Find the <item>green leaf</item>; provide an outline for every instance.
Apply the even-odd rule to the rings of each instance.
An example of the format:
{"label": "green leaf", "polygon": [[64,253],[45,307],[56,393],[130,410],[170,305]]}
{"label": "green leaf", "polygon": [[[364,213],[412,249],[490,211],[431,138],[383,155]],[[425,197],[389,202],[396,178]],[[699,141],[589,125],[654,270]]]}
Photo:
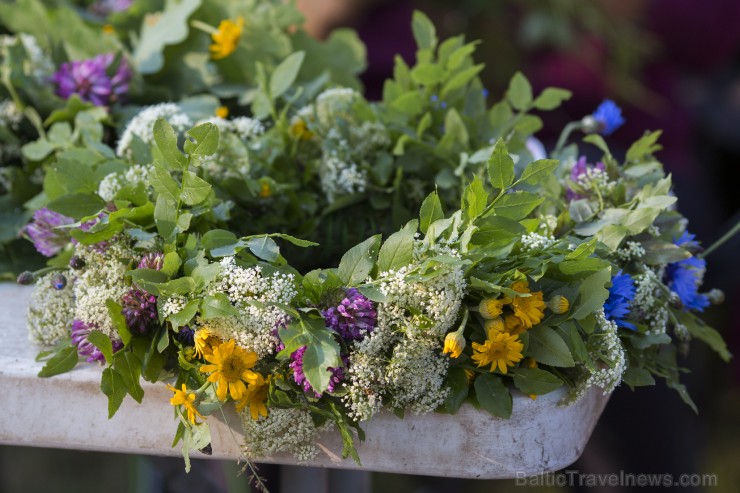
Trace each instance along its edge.
{"label": "green leaf", "polygon": [[45,139],[40,139],[24,145],[22,148],[22,156],[31,161],[41,161],[51,154],[57,147]]}
{"label": "green leaf", "polygon": [[158,118],[154,125],[153,134],[155,142],[165,162],[163,164],[170,166],[176,169],[185,169],[188,164],[188,160],[180,151],[177,145],[177,137],[171,125],[164,118]]}
{"label": "green leaf", "polygon": [[534,100],[534,107],[539,110],[552,110],[558,107],[565,101],[571,98],[572,92],[564,89],[549,87],[544,89],[542,93]]}
{"label": "green leaf", "polygon": [[253,238],[246,241],[246,245],[255,256],[268,262],[273,262],[277,260],[279,256],[279,246],[268,236],[261,236],[263,237]]}
{"label": "green leaf", "polygon": [[472,221],[483,213],[487,205],[488,198],[488,194],[485,189],[483,183],[478,176],[475,176],[472,182],[466,188],[463,194],[463,210],[466,216]]}
{"label": "green leaf", "polygon": [[172,241],[177,230],[177,204],[171,200],[167,199],[165,195],[159,195],[155,204],[154,219],[158,232],[167,243]]}
{"label": "green leaf", "polygon": [[487,373],[478,376],[475,381],[474,386],[477,401],[483,409],[494,415],[502,418],[509,419],[512,412],[512,396],[500,377],[491,373]]}
{"label": "green leaf", "polygon": [[454,367],[449,369],[445,382],[445,386],[449,391],[443,405],[445,411],[451,414],[455,414],[466,400],[469,394],[470,385],[464,368]]}
{"label": "green leaf", "polygon": [[123,377],[115,370],[109,367],[103,370],[100,388],[103,393],[108,397],[108,419],[112,418],[120,407],[127,393],[127,389]]}
{"label": "green leaf", "polygon": [[302,239],[286,234],[280,233],[274,233],[269,236],[280,238],[285,240],[296,246],[304,248],[316,246],[320,246],[320,244],[315,242]]}
{"label": "green leaf", "polygon": [[595,213],[590,204],[588,199],[578,199],[570,202],[569,207],[569,213],[572,220],[576,223],[582,223],[594,217]]}
{"label": "green leaf", "polygon": [[423,95],[416,91],[411,92],[407,92],[391,102],[389,106],[393,109],[397,110],[406,114],[409,116],[413,116],[421,113],[426,102]]}
{"label": "green leaf", "polygon": [[542,325],[534,326],[529,332],[529,345],[527,351],[527,355],[544,364],[556,367],[574,367],[575,363],[567,345],[561,337],[552,328]]}
{"label": "green leaf", "polygon": [[94,330],[89,333],[87,337],[88,341],[97,347],[101,352],[109,365],[113,363],[113,350],[112,343],[109,337],[98,330]]}
{"label": "green leaf", "polygon": [[432,63],[421,63],[412,69],[411,74],[412,80],[418,84],[428,86],[432,86],[439,83],[445,79],[446,74],[444,69],[440,65]]}
{"label": "green leaf", "polygon": [[125,351],[117,354],[114,360],[114,368],[121,376],[124,384],[129,394],[139,403],[141,403],[144,395],[144,392],[140,384],[141,368],[142,364],[138,357],[130,351]]}
{"label": "green leaf", "polygon": [[138,72],[145,75],[159,72],[165,64],[164,51],[167,46],[178,44],[186,39],[189,33],[188,18],[202,5],[202,0],[166,0],[164,11],[147,15],[143,20],[138,42],[133,53],[133,62]]}
{"label": "green leaf", "polygon": [[677,313],[678,320],[685,325],[691,335],[705,343],[721,357],[724,362],[729,362],[733,355],[729,352],[726,344],[719,332],[712,328],[704,324],[702,320],[689,312],[681,311]]}
{"label": "green leaf", "polygon": [[205,233],[201,239],[201,244],[205,250],[209,251],[213,249],[232,245],[236,245],[239,241],[236,235],[229,231],[221,229],[214,229]]}
{"label": "green leaf", "polygon": [[622,380],[631,387],[650,386],[655,385],[655,380],[648,370],[641,368],[627,368],[622,376]]}
{"label": "green leaf", "polygon": [[159,270],[169,277],[173,277],[179,270],[180,266],[182,265],[182,261],[178,253],[174,252],[169,252],[164,256],[162,268]]}
{"label": "green leaf", "polygon": [[510,82],[507,92],[507,98],[514,109],[521,110],[525,110],[532,101],[532,89],[530,84],[526,77],[520,72],[516,72]]}
{"label": "green leaf", "polygon": [[518,181],[532,185],[536,185],[546,180],[554,171],[557,167],[559,163],[557,160],[549,159],[543,159],[532,162],[528,165],[522,173]]}
{"label": "green leaf", "polygon": [[616,251],[624,238],[629,234],[628,228],[620,225],[608,224],[596,233],[595,237],[612,251]]}
{"label": "green leaf", "polygon": [[523,219],[545,200],[540,194],[523,191],[517,191],[512,193],[508,193],[502,196],[493,209],[497,215],[509,218],[517,221]]}
{"label": "green leaf", "polygon": [[70,346],[63,346],[54,356],[47,361],[43,368],[39,371],[38,376],[44,378],[52,377],[52,376],[68,372],[75,367],[79,359],[76,346]]}
{"label": "green leaf", "polygon": [[183,188],[181,194],[181,198],[184,203],[188,205],[195,205],[204,201],[208,196],[211,189],[211,185],[203,179],[199,178],[196,174],[186,170],[183,173]]}
{"label": "green leaf", "polygon": [[140,289],[145,290],[155,295],[159,291],[158,286],[167,282],[170,278],[164,272],[154,269],[136,269],[128,272],[132,279],[132,282],[140,288]]}
{"label": "green leaf", "polygon": [[419,228],[421,232],[425,234],[432,223],[440,219],[444,219],[444,214],[438,193],[436,191],[429,194],[422,203],[420,211],[420,219]]}
{"label": "green leaf", "polygon": [[105,300],[105,306],[108,311],[108,315],[113,323],[113,325],[118,333],[118,337],[120,337],[124,346],[128,346],[129,342],[131,342],[131,333],[126,322],[126,319],[123,315],[123,309],[121,305],[110,299]]}
{"label": "green leaf", "polygon": [[482,71],[485,66],[484,64],[479,64],[460,71],[447,81],[444,85],[440,95],[443,98],[447,97],[451,92],[464,86]]}
{"label": "green leaf", "polygon": [[437,39],[435,26],[423,12],[417,10],[413,12],[412,25],[412,29],[415,41],[419,49],[424,49],[433,50],[437,44]]}
{"label": "green leaf", "polygon": [[591,134],[584,137],[582,141],[592,144],[598,148],[608,156],[610,156],[611,152],[606,142],[601,135],[597,134]]}
{"label": "green leaf", "polygon": [[588,316],[601,308],[609,296],[609,292],[606,286],[611,280],[611,269],[607,267],[594,273],[588,277],[579,282],[579,297],[576,308],[571,315],[574,319],[579,320]]}
{"label": "green leaf", "polygon": [[499,139],[495,145],[491,156],[488,162],[487,168],[489,179],[494,188],[501,189],[507,189],[513,182],[515,177],[514,170],[514,162],[509,154],[503,139]]}
{"label": "green leaf", "polygon": [[640,161],[644,158],[652,156],[656,152],[663,148],[657,142],[663,131],[655,131],[653,132],[649,132],[633,144],[628,150],[626,154],[626,162]]}
{"label": "green leaf", "polygon": [[291,54],[276,67],[270,78],[270,94],[273,99],[276,99],[285,93],[294,83],[302,65],[306,54],[302,51],[298,51]]}
{"label": "green leaf", "polygon": [[184,144],[184,150],[191,156],[209,156],[213,154],[217,151],[219,144],[219,129],[214,123],[204,123],[191,129],[186,132],[186,138]]}
{"label": "green leaf", "polygon": [[72,218],[78,220],[84,217],[96,215],[105,207],[105,202],[96,194],[73,194],[69,195],[64,195],[51,201],[47,206],[51,210]]}
{"label": "green leaf", "polygon": [[189,301],[183,309],[176,313],[171,314],[167,317],[174,328],[179,328],[188,324],[198,312],[200,305],[200,300],[194,299]]}
{"label": "green leaf", "polygon": [[150,184],[159,195],[165,196],[165,198],[174,203],[176,202],[181,193],[181,189],[180,187],[171,176],[170,172],[161,167],[162,166],[155,165],[149,175]]}
{"label": "green leaf", "polygon": [[411,263],[412,259],[414,237],[417,231],[418,225],[418,220],[411,220],[401,230],[393,234],[385,241],[380,249],[378,260],[378,268],[380,272],[385,272],[391,270],[396,270]]}
{"label": "green leaf", "polygon": [[672,243],[658,240],[649,240],[641,242],[646,254],[641,258],[647,265],[664,265],[670,263],[678,262],[692,257],[691,253]]}
{"label": "green leaf", "polygon": [[327,389],[332,375],[329,368],[341,366],[340,348],[331,331],[325,327],[324,318],[302,320],[302,326],[308,338],[307,346],[303,356],[303,370],[307,379],[316,392],[322,393]]}
{"label": "green leaf", "polygon": [[214,293],[216,294],[204,296],[200,307],[201,317],[205,320],[220,317],[238,316],[239,312],[231,303],[225,293]]}
{"label": "green leaf", "polygon": [[562,386],[563,382],[561,379],[549,372],[539,368],[517,368],[512,371],[514,385],[522,392],[526,394],[542,395],[550,392]]}
{"label": "green leaf", "polygon": [[381,239],[381,235],[378,234],[351,248],[344,254],[340,262],[337,273],[346,286],[356,286],[363,283],[374,267],[376,262]]}

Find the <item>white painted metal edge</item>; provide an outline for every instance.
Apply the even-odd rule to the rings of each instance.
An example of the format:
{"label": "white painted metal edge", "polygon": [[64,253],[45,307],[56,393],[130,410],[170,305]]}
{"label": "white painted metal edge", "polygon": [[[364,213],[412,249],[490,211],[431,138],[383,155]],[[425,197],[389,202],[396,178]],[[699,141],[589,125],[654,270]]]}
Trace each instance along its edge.
{"label": "white painted metal edge", "polygon": [[[554,392],[534,400],[522,395],[515,395],[512,419],[504,420],[466,405],[455,415],[428,414],[400,419],[389,413],[384,413],[363,426],[367,439],[357,447],[363,466],[341,457],[341,439],[338,433],[327,433],[321,436],[317,444],[321,452],[318,458],[303,465],[313,466],[467,478],[514,478],[519,472],[529,475],[565,468],[579,457],[608,399],[597,389],[592,389],[581,401],[568,407],[557,406],[563,392]],[[113,419],[107,420],[107,399],[99,389],[101,367],[94,365],[82,365],[69,373],[44,380],[35,376],[43,365],[34,360],[38,348],[29,343],[25,325],[25,312],[31,288],[0,283],[0,330],[4,336],[0,349],[0,392],[9,411],[0,422],[0,443],[19,445],[170,456],[180,456],[180,449],[170,447],[176,428],[173,410],[169,403],[172,393],[162,384],[142,383],[146,397],[139,405],[128,396]],[[243,438],[238,418],[229,405],[225,407],[224,417],[210,416],[213,458],[237,460],[241,455],[239,446]],[[296,461],[291,456],[280,454],[259,461],[295,465]]]}

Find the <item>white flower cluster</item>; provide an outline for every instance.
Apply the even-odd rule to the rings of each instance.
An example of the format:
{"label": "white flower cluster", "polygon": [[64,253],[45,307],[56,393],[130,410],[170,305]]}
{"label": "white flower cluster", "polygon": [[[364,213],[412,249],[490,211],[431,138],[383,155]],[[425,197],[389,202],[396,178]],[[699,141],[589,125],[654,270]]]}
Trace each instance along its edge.
{"label": "white flower cluster", "polygon": [[544,236],[535,232],[524,234],[521,238],[521,248],[522,252],[529,252],[537,250],[544,250],[555,244],[557,240],[551,236]]}
{"label": "white flower cluster", "polygon": [[587,381],[588,386],[594,385],[604,389],[604,395],[610,394],[619,384],[626,367],[625,351],[618,334],[618,327],[616,323],[606,319],[603,308],[595,313],[597,325],[601,330],[590,337],[589,342],[594,341],[590,355],[596,362],[601,361],[607,365],[592,372]]}
{"label": "white flower cluster", "polygon": [[351,88],[335,88],[327,89],[317,96],[315,104],[315,114],[320,125],[327,130],[332,128],[335,124],[337,118],[341,118],[348,121],[352,119],[352,108],[356,101],[363,96]]}
{"label": "white flower cluster", "polygon": [[177,132],[183,132],[190,128],[193,123],[190,117],[184,112],[180,106],[174,103],[163,103],[146,107],[139,112],[128,124],[124,131],[121,135],[117,145],[116,152],[118,156],[129,156],[132,143],[135,136],[141,139],[144,143],[149,144],[153,141],[153,131],[155,122],[159,118],[164,118],[173,128]]}
{"label": "white flower cluster", "polygon": [[642,272],[634,277],[635,283],[635,295],[631,305],[633,312],[637,314],[638,318],[646,322],[650,327],[648,334],[661,334],[666,333],[667,325],[669,314],[666,306],[666,302],[661,296],[663,283],[661,282],[662,272],[656,270],[647,266],[643,266]]}
{"label": "white flower cluster", "polygon": [[547,214],[540,217],[540,224],[538,228],[542,234],[549,237],[553,236],[558,224],[558,219],[555,215]]}
{"label": "white flower cluster", "polygon": [[643,247],[639,242],[631,241],[627,241],[624,247],[617,249],[616,254],[619,259],[625,262],[641,259],[646,253]]}
{"label": "white flower cluster", "polygon": [[75,248],[75,254],[84,260],[85,266],[80,272],[74,286],[74,293],[76,301],[74,317],[89,326],[101,331],[112,339],[118,339],[118,334],[109,315],[106,305],[108,299],[119,301],[128,290],[124,277],[129,267],[120,259],[135,258],[136,254],[127,246],[121,242],[114,239],[103,249],[95,245],[85,246],[78,244]]}
{"label": "white flower cluster", "polygon": [[241,116],[229,120],[218,117],[214,117],[199,121],[196,123],[214,123],[218,128],[220,133],[233,133],[243,140],[247,140],[258,137],[264,133],[265,129],[263,123],[257,119]]}
{"label": "white flower cluster", "polygon": [[218,277],[207,289],[208,294],[224,293],[239,312],[238,316],[212,318],[206,321],[200,320],[200,325],[205,326],[215,335],[224,340],[234,339],[239,345],[258,354],[261,358],[273,353],[278,341],[273,332],[277,325],[287,317],[286,313],[276,306],[268,304],[275,303],[289,305],[297,293],[294,275],[280,272],[264,274],[261,266],[245,268],[236,265],[234,257],[225,257],[221,262],[221,271]]}
{"label": "white flower cluster", "polygon": [[247,407],[241,414],[242,427],[245,433],[243,451],[248,458],[259,458],[273,455],[282,452],[292,453],[301,462],[306,462],[315,458],[318,452],[314,444],[318,433],[328,430],[329,426],[323,426],[319,429],[316,428],[308,411],[295,408],[283,409],[272,406],[267,417],[260,416],[258,420],[253,420]]}
{"label": "white flower cluster", "polygon": [[67,275],[67,286],[60,290],[54,288],[52,282],[54,274],[50,273],[38,279],[30,299],[27,316],[30,340],[37,344],[52,345],[68,335],[74,318],[75,306],[75,299],[73,286],[75,281],[73,276]]}
{"label": "white flower cluster", "polygon": [[259,120],[247,117],[239,117],[229,120],[218,117],[213,117],[197,123],[211,122],[219,128],[220,134],[219,148],[217,152],[209,156],[200,157],[202,167],[211,178],[221,181],[230,178],[243,179],[248,176],[250,167],[249,160],[249,151],[255,147],[253,140],[262,135],[265,130],[264,125]]}
{"label": "white flower cluster", "polygon": [[8,128],[16,131],[23,119],[23,114],[12,100],[7,99],[0,101],[0,127]]}
{"label": "white flower cluster", "polygon": [[333,202],[337,195],[341,195],[364,192],[367,185],[367,172],[358,168],[357,164],[352,162],[347,162],[340,158],[339,154],[332,150],[323,160],[320,175],[321,187],[329,203]]}
{"label": "white flower cluster", "polygon": [[608,175],[605,171],[595,167],[586,167],[586,173],[580,173],[576,178],[575,182],[586,192],[594,192],[598,191],[602,196],[611,194],[616,186],[617,182],[610,180]]}
{"label": "white flower cluster", "polygon": [[343,399],[353,418],[366,420],[379,410],[385,397],[397,407],[410,407],[414,412],[421,413],[431,411],[444,401],[446,394],[442,387],[448,366],[448,358],[440,355],[442,340],[457,318],[466,286],[462,267],[445,264],[433,264],[424,272],[420,272],[426,260],[438,255],[460,256],[457,251],[445,245],[429,246],[416,240],[412,264],[393,271],[383,272],[378,277],[378,287],[388,301],[377,304],[377,326],[369,336],[352,346],[346,386],[347,392]]}
{"label": "white flower cluster", "polygon": [[117,193],[126,186],[134,186],[141,184],[148,185],[149,181],[149,174],[152,168],[151,166],[145,166],[137,164],[127,169],[125,172],[116,172],[110,173],[103,178],[99,184],[98,190],[98,194],[104,201],[112,201]]}
{"label": "white flower cluster", "polygon": [[175,294],[158,300],[158,304],[161,312],[164,317],[168,317],[174,314],[178,313],[184,309],[190,300],[189,298],[181,294]]}

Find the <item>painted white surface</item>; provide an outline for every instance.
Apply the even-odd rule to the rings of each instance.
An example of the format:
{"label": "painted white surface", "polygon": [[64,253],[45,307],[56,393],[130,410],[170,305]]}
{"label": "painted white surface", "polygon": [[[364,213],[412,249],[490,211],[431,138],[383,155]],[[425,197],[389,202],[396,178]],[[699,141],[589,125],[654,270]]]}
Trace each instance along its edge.
{"label": "painted white surface", "polygon": [[[557,391],[534,400],[522,395],[515,395],[513,415],[510,420],[499,419],[466,404],[456,416],[431,414],[400,419],[391,414],[383,414],[363,426],[367,439],[358,447],[362,468],[349,459],[341,460],[341,439],[337,432],[323,435],[318,443],[321,453],[318,459],[304,465],[314,466],[468,478],[514,478],[519,471],[529,475],[565,468],[579,457],[608,398],[593,388],[579,403],[565,408],[555,405],[563,394]],[[58,448],[179,456],[179,448],[170,448],[176,428],[173,410],[169,403],[172,393],[162,384],[141,383],[146,393],[142,405],[127,397],[114,419],[107,420],[107,399],[99,389],[101,366],[82,364],[69,373],[45,379],[35,376],[44,364],[34,361],[39,348],[29,343],[25,325],[25,312],[31,288],[0,282],[0,390],[6,410],[0,422],[0,443]],[[235,413],[227,406],[225,414],[230,426],[221,417],[209,416],[212,435],[213,458],[238,459],[240,455],[241,430]],[[259,461],[286,464],[296,464],[290,456],[280,455]]]}

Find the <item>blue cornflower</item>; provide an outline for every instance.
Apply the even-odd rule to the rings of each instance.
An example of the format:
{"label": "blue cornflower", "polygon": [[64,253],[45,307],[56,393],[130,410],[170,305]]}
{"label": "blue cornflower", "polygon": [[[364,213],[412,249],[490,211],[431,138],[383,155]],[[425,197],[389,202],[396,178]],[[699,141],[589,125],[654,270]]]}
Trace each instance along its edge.
{"label": "blue cornflower", "polygon": [[607,319],[615,322],[617,326],[633,330],[637,330],[634,325],[624,320],[630,313],[630,305],[635,295],[635,287],[632,277],[628,274],[623,274],[621,270],[612,278],[612,285],[609,291],[609,296],[604,305],[605,314]]}
{"label": "blue cornflower", "polygon": [[622,125],[625,121],[621,113],[621,109],[611,100],[607,99],[602,102],[592,114],[591,117],[598,122],[600,129],[598,133],[605,135],[609,135]]}
{"label": "blue cornflower", "polygon": [[[702,311],[710,304],[709,298],[705,295],[699,293],[698,290],[703,281],[704,273],[706,269],[706,264],[705,260],[694,257],[667,265],[665,272],[665,281],[669,288],[678,295],[684,307],[691,310]],[[674,243],[678,246],[693,248],[698,247],[698,242],[694,241],[695,235],[689,233],[685,230],[682,234]]]}

